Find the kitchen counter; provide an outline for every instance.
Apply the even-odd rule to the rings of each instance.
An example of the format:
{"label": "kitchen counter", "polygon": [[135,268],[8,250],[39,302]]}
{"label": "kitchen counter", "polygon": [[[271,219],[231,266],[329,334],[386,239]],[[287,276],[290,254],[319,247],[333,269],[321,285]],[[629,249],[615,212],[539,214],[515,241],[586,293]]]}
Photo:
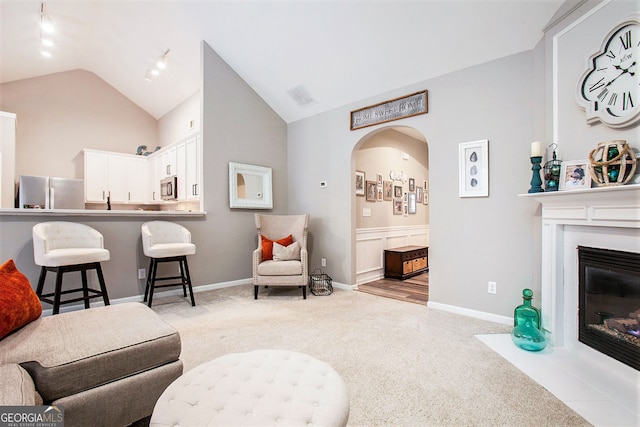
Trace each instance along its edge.
{"label": "kitchen counter", "polygon": [[6,208],[0,210],[0,216],[50,216],[54,217],[58,216],[109,217],[201,217],[206,216],[206,211],[175,211],[165,210],[161,211],[141,210],[110,210],[64,209],[16,209]]}

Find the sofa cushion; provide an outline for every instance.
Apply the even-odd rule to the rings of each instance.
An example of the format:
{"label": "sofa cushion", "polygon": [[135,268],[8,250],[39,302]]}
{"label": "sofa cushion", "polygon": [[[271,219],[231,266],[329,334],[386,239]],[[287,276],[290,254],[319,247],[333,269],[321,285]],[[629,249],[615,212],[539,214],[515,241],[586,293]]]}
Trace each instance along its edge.
{"label": "sofa cushion", "polygon": [[16,267],[13,260],[8,260],[0,266],[0,339],[13,331],[39,318],[42,312],[42,306],[40,300],[33,290],[28,280]]}
{"label": "sofa cushion", "polygon": [[291,234],[283,238],[276,240],[272,240],[268,238],[261,234],[262,256],[262,261],[273,260],[273,255],[272,251],[273,249],[273,243],[274,241],[284,246],[287,246],[293,243],[293,238]]}
{"label": "sofa cushion", "polygon": [[274,241],[273,246],[273,261],[301,260],[300,253],[301,249],[298,242],[294,242],[287,246],[284,246]]}
{"label": "sofa cushion", "polygon": [[277,261],[272,260],[268,261],[264,261],[258,265],[258,274],[261,276],[291,276],[302,275],[302,265],[301,261],[292,260],[288,261]]}
{"label": "sofa cushion", "polygon": [[0,363],[18,363],[29,372],[42,398],[47,402],[73,394],[169,363],[178,359],[181,349],[180,338],[176,330],[161,319],[153,310],[140,303],[125,303],[72,312],[38,319],[0,341]]}
{"label": "sofa cushion", "polygon": [[0,385],[0,406],[28,406],[41,405],[42,402],[37,393],[33,382],[28,373],[18,364],[5,364],[0,366],[0,378],[2,378]]}

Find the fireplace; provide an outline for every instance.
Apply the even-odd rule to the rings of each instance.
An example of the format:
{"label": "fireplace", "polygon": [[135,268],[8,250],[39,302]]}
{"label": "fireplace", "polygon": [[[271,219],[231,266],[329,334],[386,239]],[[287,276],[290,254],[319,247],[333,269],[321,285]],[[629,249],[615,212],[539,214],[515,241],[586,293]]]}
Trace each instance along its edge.
{"label": "fireplace", "polygon": [[579,302],[578,337],[579,341],[635,369],[640,371],[640,254],[630,252],[578,246]]}
{"label": "fireplace", "polygon": [[[639,273],[635,270],[635,279],[627,279],[628,265],[640,263],[637,257],[640,252],[640,184],[522,195],[540,202],[542,219],[541,230],[541,300],[542,322],[550,345],[557,347],[566,347],[587,357],[597,359],[608,371],[623,374],[629,370],[638,371],[637,363],[638,359],[637,352],[635,370],[627,363],[615,358],[605,349],[584,342],[584,331],[580,331],[580,324],[596,325],[604,322],[607,312],[615,312],[616,317],[625,318],[640,307],[623,308],[621,314],[617,313],[618,308],[594,308],[598,298],[607,294],[593,291],[587,293],[595,299],[581,302],[579,283],[580,270],[577,247],[582,247],[630,253],[634,260],[628,262],[622,275],[626,281],[637,282]],[[604,277],[605,282],[609,281],[609,260],[588,268],[589,275]],[[602,312],[594,317],[580,318],[580,315],[590,311]],[[603,341],[605,347],[615,340]],[[578,307],[586,302],[588,306],[584,309]],[[590,332],[598,328],[594,326],[586,330]],[[602,285],[594,285],[597,290]]]}

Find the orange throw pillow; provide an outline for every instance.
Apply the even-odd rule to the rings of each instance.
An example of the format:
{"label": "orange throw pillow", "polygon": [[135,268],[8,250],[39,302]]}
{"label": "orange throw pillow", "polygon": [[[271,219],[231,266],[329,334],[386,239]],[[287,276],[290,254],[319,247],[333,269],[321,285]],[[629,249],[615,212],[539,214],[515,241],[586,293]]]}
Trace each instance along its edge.
{"label": "orange throw pillow", "polygon": [[17,329],[39,318],[42,312],[42,306],[38,297],[31,287],[29,280],[21,272],[17,270],[13,260],[9,260],[0,266],[0,339]]}
{"label": "orange throw pillow", "polygon": [[[273,244],[274,240],[270,240],[263,235],[261,235],[262,249],[262,261],[271,260],[273,259]],[[287,246],[293,243],[293,238],[291,234],[285,237],[274,241],[283,246]]]}

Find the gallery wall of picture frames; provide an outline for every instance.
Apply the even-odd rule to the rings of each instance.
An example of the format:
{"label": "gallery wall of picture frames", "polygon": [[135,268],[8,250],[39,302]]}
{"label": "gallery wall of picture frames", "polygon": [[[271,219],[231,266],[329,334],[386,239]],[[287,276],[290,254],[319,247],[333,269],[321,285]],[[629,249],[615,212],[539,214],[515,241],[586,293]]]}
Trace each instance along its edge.
{"label": "gallery wall of picture frames", "polygon": [[408,215],[417,213],[417,205],[421,204],[425,205],[429,204],[428,182],[425,180],[421,183],[416,184],[415,178],[406,177],[406,174],[392,171],[389,174],[390,180],[385,180],[380,172],[368,178],[367,174],[363,171],[355,170],[355,195],[365,197],[367,202],[391,202],[392,210],[394,215]]}

